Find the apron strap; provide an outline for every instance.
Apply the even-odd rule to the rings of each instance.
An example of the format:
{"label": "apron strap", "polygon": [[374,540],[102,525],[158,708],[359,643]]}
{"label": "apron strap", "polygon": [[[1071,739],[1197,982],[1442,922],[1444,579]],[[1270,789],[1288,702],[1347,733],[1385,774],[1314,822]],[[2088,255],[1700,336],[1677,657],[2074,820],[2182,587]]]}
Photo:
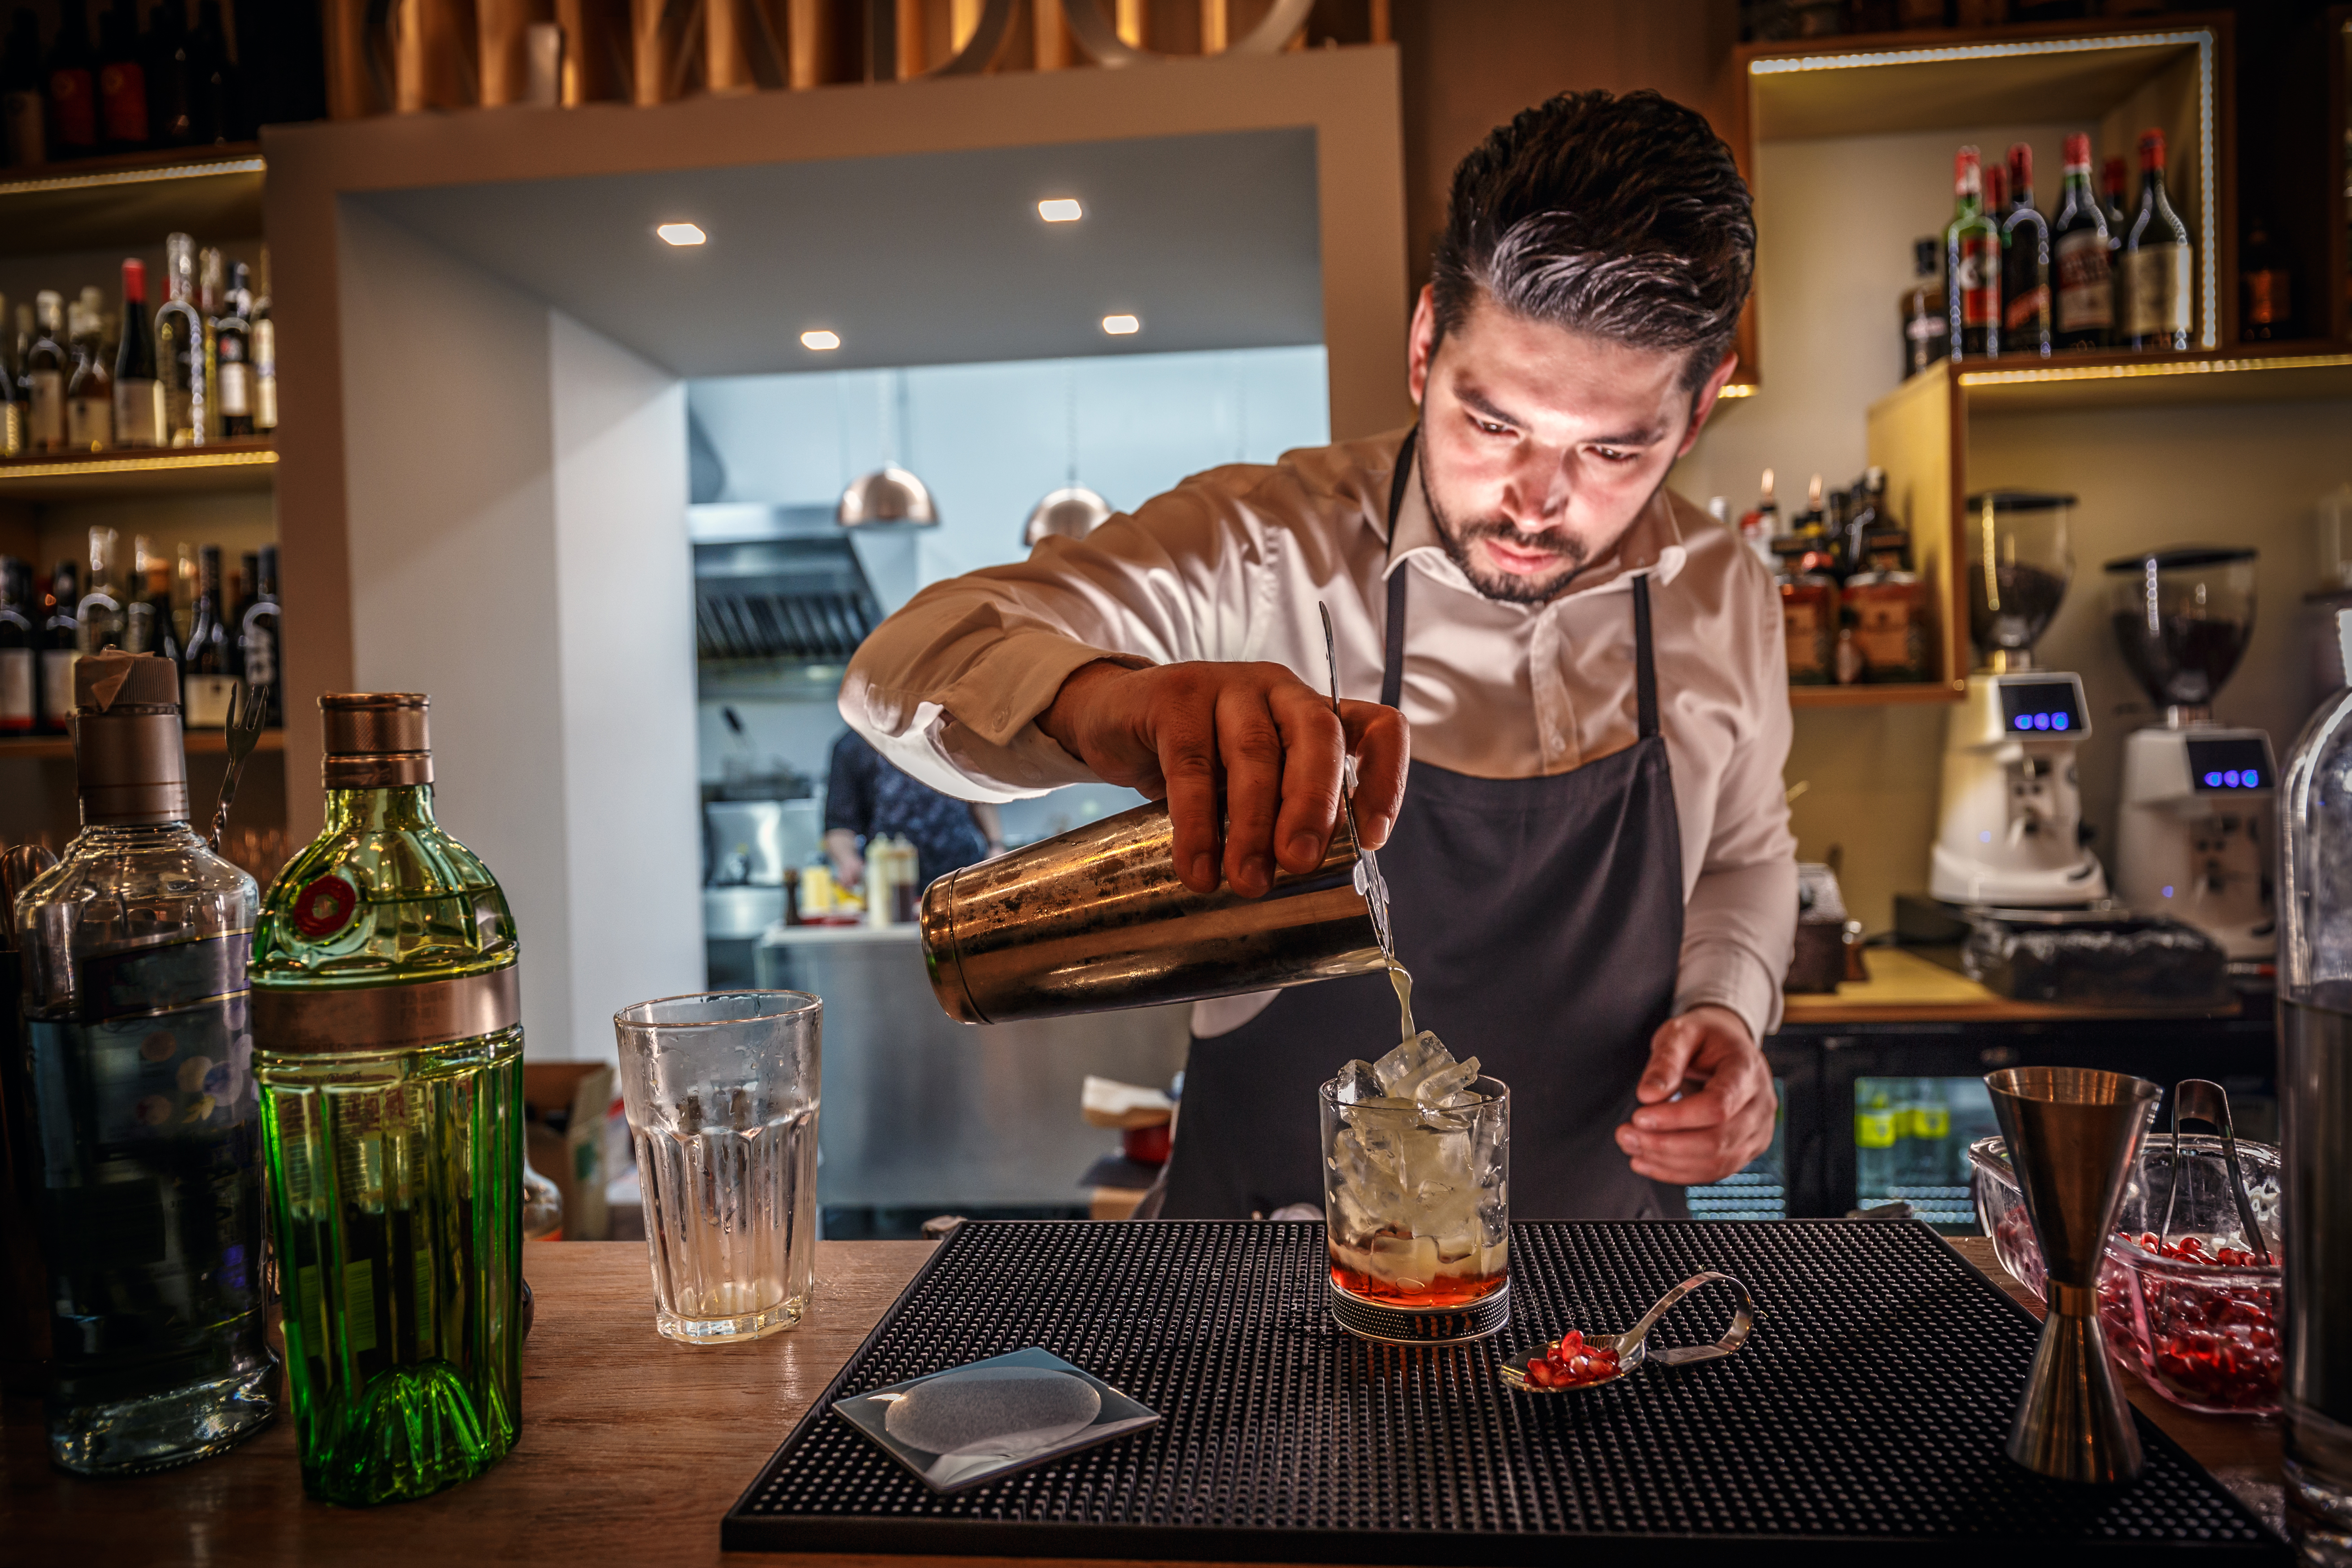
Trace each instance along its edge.
{"label": "apron strap", "polygon": [[1659,735],[1656,682],[1653,656],[1651,607],[1648,590],[1649,575],[1645,573],[1634,576],[1632,583],[1636,641],[1637,709],[1637,735],[1643,740]]}

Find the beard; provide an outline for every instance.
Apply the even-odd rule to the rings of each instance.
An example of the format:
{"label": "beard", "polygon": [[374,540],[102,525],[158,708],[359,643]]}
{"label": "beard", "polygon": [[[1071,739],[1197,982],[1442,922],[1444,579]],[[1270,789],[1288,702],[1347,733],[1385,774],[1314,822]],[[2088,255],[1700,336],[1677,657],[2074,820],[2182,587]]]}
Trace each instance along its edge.
{"label": "beard", "polygon": [[[1507,519],[1497,517],[1460,522],[1447,516],[1430,489],[1426,461],[1419,465],[1423,499],[1447,554],[1478,593],[1495,601],[1516,604],[1541,604],[1551,598],[1587,564],[1588,552],[1583,542],[1570,535],[1549,531],[1529,534]],[[1529,575],[1496,572],[1478,565],[1469,547],[1481,539],[1496,540],[1521,552],[1549,554],[1559,562],[1558,569]]]}

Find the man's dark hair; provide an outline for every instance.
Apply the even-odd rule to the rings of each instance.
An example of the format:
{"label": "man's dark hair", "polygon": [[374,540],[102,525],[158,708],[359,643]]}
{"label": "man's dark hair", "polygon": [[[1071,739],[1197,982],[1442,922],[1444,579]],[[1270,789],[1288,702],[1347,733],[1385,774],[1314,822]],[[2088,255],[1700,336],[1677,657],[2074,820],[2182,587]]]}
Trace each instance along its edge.
{"label": "man's dark hair", "polygon": [[1435,247],[1433,282],[1436,342],[1461,324],[1481,295],[1521,316],[1643,348],[1688,352],[1685,385],[1699,387],[1728,349],[1751,282],[1756,238],[1751,199],[1728,149],[1699,114],[1647,89],[1619,96],[1600,90],[1559,95],[1495,131],[1455,170],[1445,226]]}

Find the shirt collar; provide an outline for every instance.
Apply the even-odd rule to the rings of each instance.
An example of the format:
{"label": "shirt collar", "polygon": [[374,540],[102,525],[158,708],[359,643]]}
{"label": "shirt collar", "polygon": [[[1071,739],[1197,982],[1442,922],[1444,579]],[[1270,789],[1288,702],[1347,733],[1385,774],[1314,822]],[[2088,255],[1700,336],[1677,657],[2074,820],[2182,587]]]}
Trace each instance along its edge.
{"label": "shirt collar", "polygon": [[[1678,575],[1688,555],[1673,498],[1661,484],[1609,557],[1579,574],[1569,592],[1549,602],[1555,604],[1596,593],[1628,587],[1633,575],[1652,574],[1660,585],[1668,584]],[[1412,469],[1408,473],[1382,576],[1392,574],[1410,558],[1419,557],[1423,567],[1451,585],[1476,592],[1448,552],[1428,506],[1419,473],[1420,456],[1416,441]],[[1375,523],[1385,522],[1387,487],[1377,489],[1382,504]]]}

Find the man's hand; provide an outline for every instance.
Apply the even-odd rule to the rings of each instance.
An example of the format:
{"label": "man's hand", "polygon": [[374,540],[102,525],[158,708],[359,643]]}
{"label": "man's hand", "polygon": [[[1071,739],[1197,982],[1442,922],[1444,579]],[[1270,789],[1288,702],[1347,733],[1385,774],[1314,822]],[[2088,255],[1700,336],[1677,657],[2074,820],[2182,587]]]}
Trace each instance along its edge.
{"label": "man's hand", "polygon": [[1328,700],[1279,664],[1195,662],[1140,668],[1099,660],[1072,673],[1036,724],[1107,782],[1130,786],[1171,807],[1177,875],[1194,892],[1213,892],[1222,879],[1244,897],[1259,897],[1271,887],[1277,867],[1297,874],[1312,870],[1325,856],[1339,816],[1342,760],[1351,751],[1358,756],[1357,822],[1369,847],[1384,843],[1402,803],[1407,763],[1407,725],[1399,711],[1376,703],[1344,700],[1335,719]]}
{"label": "man's hand", "polygon": [[1638,1109],[1615,1134],[1635,1173],[1678,1186],[1717,1182],[1741,1169],[1770,1144],[1778,1104],[1769,1068],[1741,1017],[1725,1007],[1703,1005],[1668,1021],[1654,1036],[1649,1064],[1637,1088]]}

